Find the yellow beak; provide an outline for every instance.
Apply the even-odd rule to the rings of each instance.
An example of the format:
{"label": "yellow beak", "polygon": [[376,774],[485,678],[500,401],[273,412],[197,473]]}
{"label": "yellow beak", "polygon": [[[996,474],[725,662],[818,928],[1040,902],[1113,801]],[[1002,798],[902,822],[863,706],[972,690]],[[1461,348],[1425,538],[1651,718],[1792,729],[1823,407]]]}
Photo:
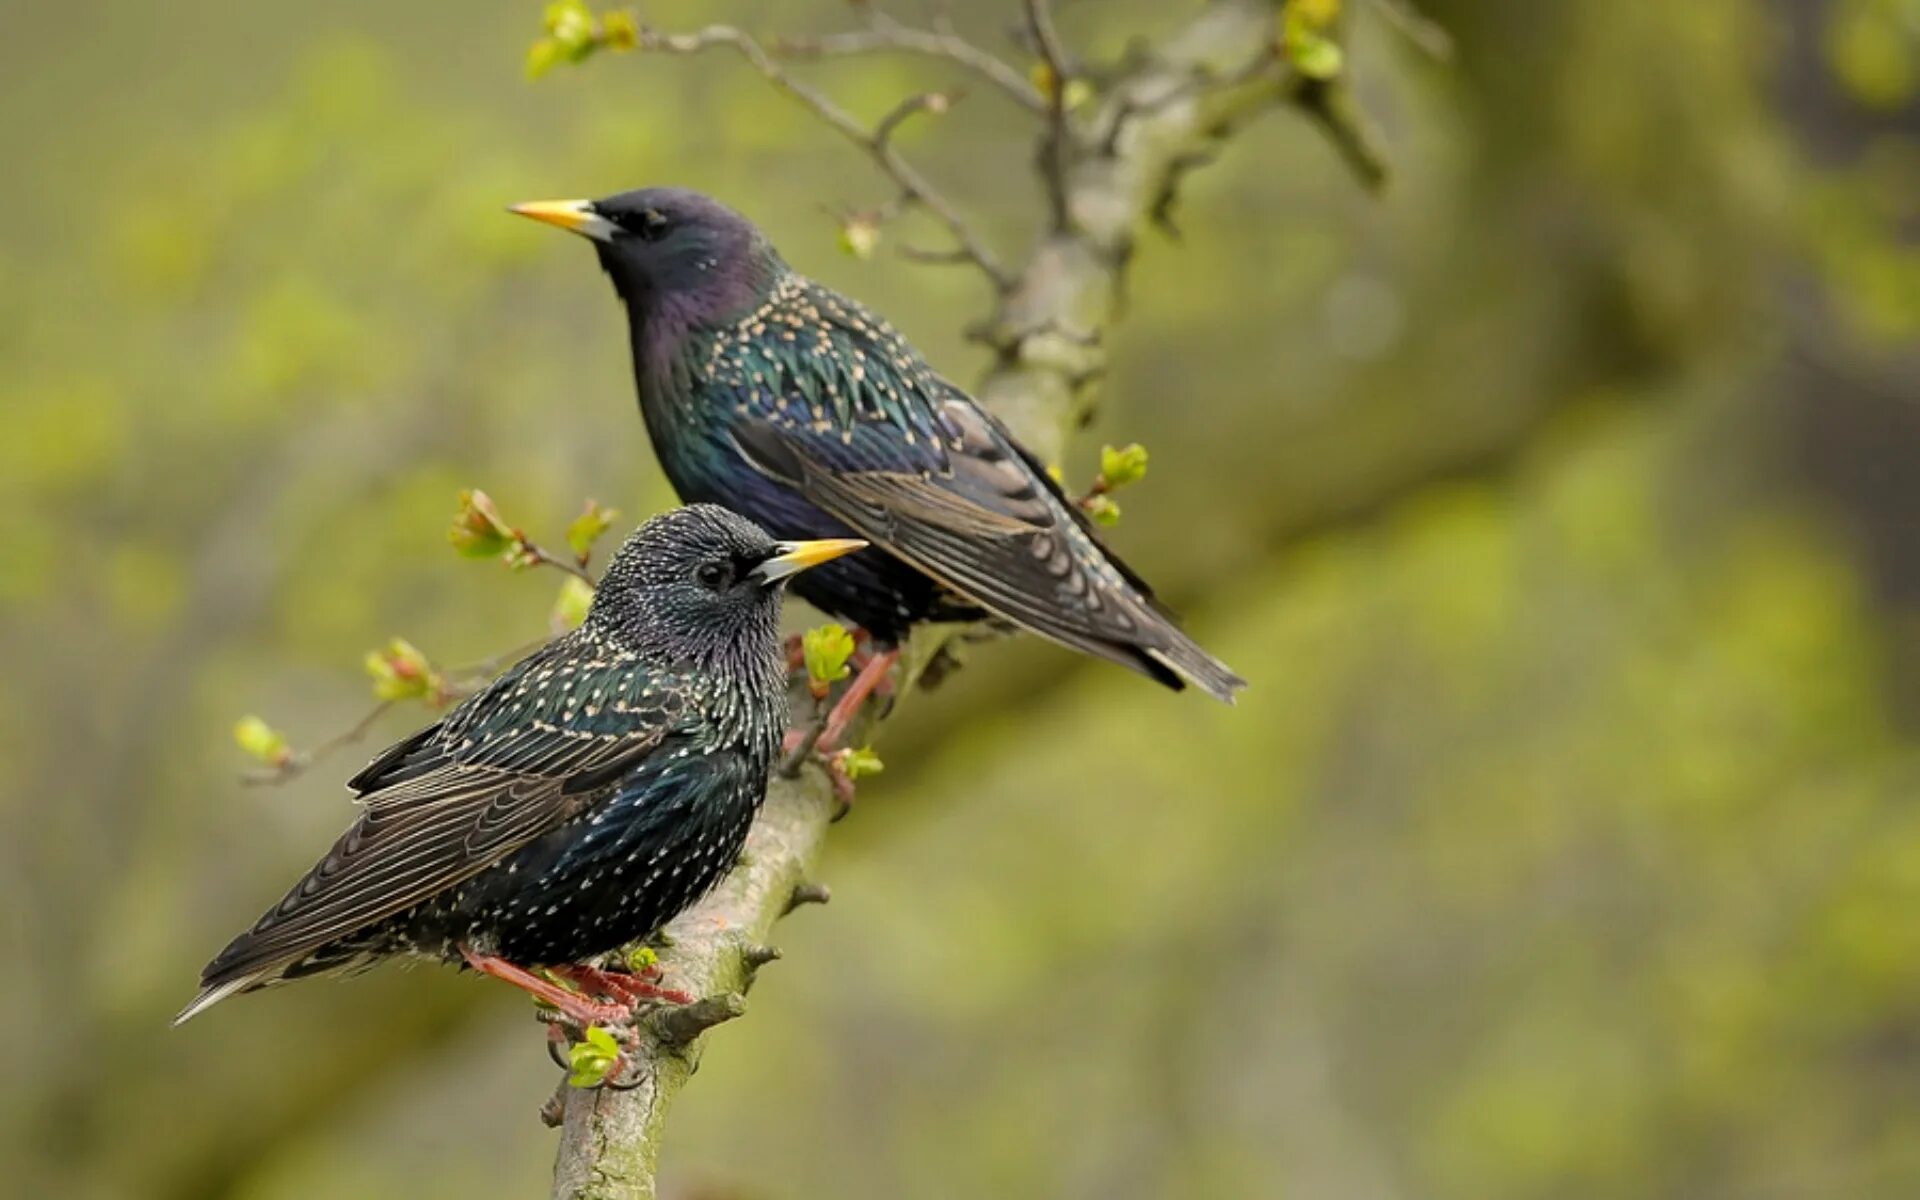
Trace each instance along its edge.
{"label": "yellow beak", "polygon": [[508,211],[559,227],[598,241],[609,241],[617,227],[592,209],[590,200],[560,200],[529,202],[511,206]]}
{"label": "yellow beak", "polygon": [[776,554],[761,562],[752,573],[767,583],[773,583],[815,566],[868,546],[869,542],[859,539],[822,539],[816,540],[778,543]]}

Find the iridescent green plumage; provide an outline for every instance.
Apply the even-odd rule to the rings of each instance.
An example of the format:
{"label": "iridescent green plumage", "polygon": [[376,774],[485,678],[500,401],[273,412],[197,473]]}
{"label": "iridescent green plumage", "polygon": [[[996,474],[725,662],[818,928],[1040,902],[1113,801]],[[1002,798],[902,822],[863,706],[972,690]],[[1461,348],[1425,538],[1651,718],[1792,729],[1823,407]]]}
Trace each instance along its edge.
{"label": "iridescent green plumage", "polygon": [[1005,428],[937,372],[891,327],[857,304],[791,271],[750,223],[707,197],[675,189],[647,189],[587,204],[538,206],[533,215],[569,214],[562,223],[595,239],[602,263],[627,306],[641,408],[663,467],[683,498],[726,505],[772,526],[822,536],[863,536],[888,552],[830,566],[795,585],[802,597],[892,643],[920,621],[991,614],[1074,648],[1126,665],[1176,688],[1190,681],[1226,701],[1244,682],[1176,628],[1142,581],[1102,545],[1083,515]]}

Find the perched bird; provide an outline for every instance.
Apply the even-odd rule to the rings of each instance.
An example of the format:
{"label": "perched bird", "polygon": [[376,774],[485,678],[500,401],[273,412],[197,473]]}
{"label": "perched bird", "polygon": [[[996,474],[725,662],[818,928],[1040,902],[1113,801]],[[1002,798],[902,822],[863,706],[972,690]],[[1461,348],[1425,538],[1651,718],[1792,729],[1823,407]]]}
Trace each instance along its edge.
{"label": "perched bird", "polygon": [[[683,189],[651,188],[593,201],[534,202],[511,210],[588,237],[626,308],[641,410],[665,472],[683,500],[722,503],[767,525],[820,537],[859,536],[887,552],[843,560],[796,583],[795,591],[819,609],[863,627],[882,646],[894,646],[916,622],[994,616],[1078,650],[1128,666],[1176,690],[1188,682],[1227,702],[1245,682],[1174,626],[1143,581],[1102,545],[1082,513],[1003,425],[938,373],[891,326],[858,304],[794,272],[750,221],[709,197]],[[893,657],[880,653],[847,694],[862,697]]]}
{"label": "perched bird", "polygon": [[212,960],[177,1024],[232,994],[308,975],[353,970],[398,953],[462,962],[546,998],[584,1024],[626,1014],[530,974],[525,967],[543,965],[601,995],[628,1003],[646,987],[587,965],[592,959],[649,934],[696,900],[733,866],[762,799],[786,721],[786,669],[777,634],[781,593],[790,576],[865,545],[858,540],[775,541],[756,524],[717,506],[695,505],[655,517],[632,534],[610,562],[583,624],[527,657],[439,721],[381,753],[349,783],[363,810],[353,825],[286,896]]}

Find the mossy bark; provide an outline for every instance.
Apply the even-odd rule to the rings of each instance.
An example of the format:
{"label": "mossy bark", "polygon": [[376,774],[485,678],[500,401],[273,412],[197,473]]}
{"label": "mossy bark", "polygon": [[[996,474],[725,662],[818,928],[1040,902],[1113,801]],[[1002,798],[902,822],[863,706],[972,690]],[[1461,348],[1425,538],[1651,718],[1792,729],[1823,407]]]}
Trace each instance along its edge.
{"label": "mossy bark", "polygon": [[[810,883],[836,803],[822,771],[814,766],[795,779],[775,779],[739,865],[709,896],[670,924],[660,959],[667,980],[711,1005],[706,1024],[737,1015],[778,920],[795,905],[796,892]],[[703,1028],[644,1028],[624,1078],[634,1084],[629,1090],[566,1088],[553,1194],[559,1200],[652,1200],[655,1183],[665,1124],[673,1101],[695,1069],[705,1038]]]}

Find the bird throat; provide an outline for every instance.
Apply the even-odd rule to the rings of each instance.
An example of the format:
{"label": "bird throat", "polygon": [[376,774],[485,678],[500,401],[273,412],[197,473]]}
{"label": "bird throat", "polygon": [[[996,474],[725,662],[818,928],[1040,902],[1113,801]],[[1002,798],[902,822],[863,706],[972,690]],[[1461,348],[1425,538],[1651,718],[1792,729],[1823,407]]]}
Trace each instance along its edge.
{"label": "bird throat", "polygon": [[616,287],[627,309],[632,357],[641,406],[651,434],[658,435],[657,423],[663,419],[698,417],[695,401],[697,374],[705,369],[717,338],[731,330],[763,303],[776,284],[756,271],[745,277],[699,290],[683,290],[623,287],[616,276]]}

